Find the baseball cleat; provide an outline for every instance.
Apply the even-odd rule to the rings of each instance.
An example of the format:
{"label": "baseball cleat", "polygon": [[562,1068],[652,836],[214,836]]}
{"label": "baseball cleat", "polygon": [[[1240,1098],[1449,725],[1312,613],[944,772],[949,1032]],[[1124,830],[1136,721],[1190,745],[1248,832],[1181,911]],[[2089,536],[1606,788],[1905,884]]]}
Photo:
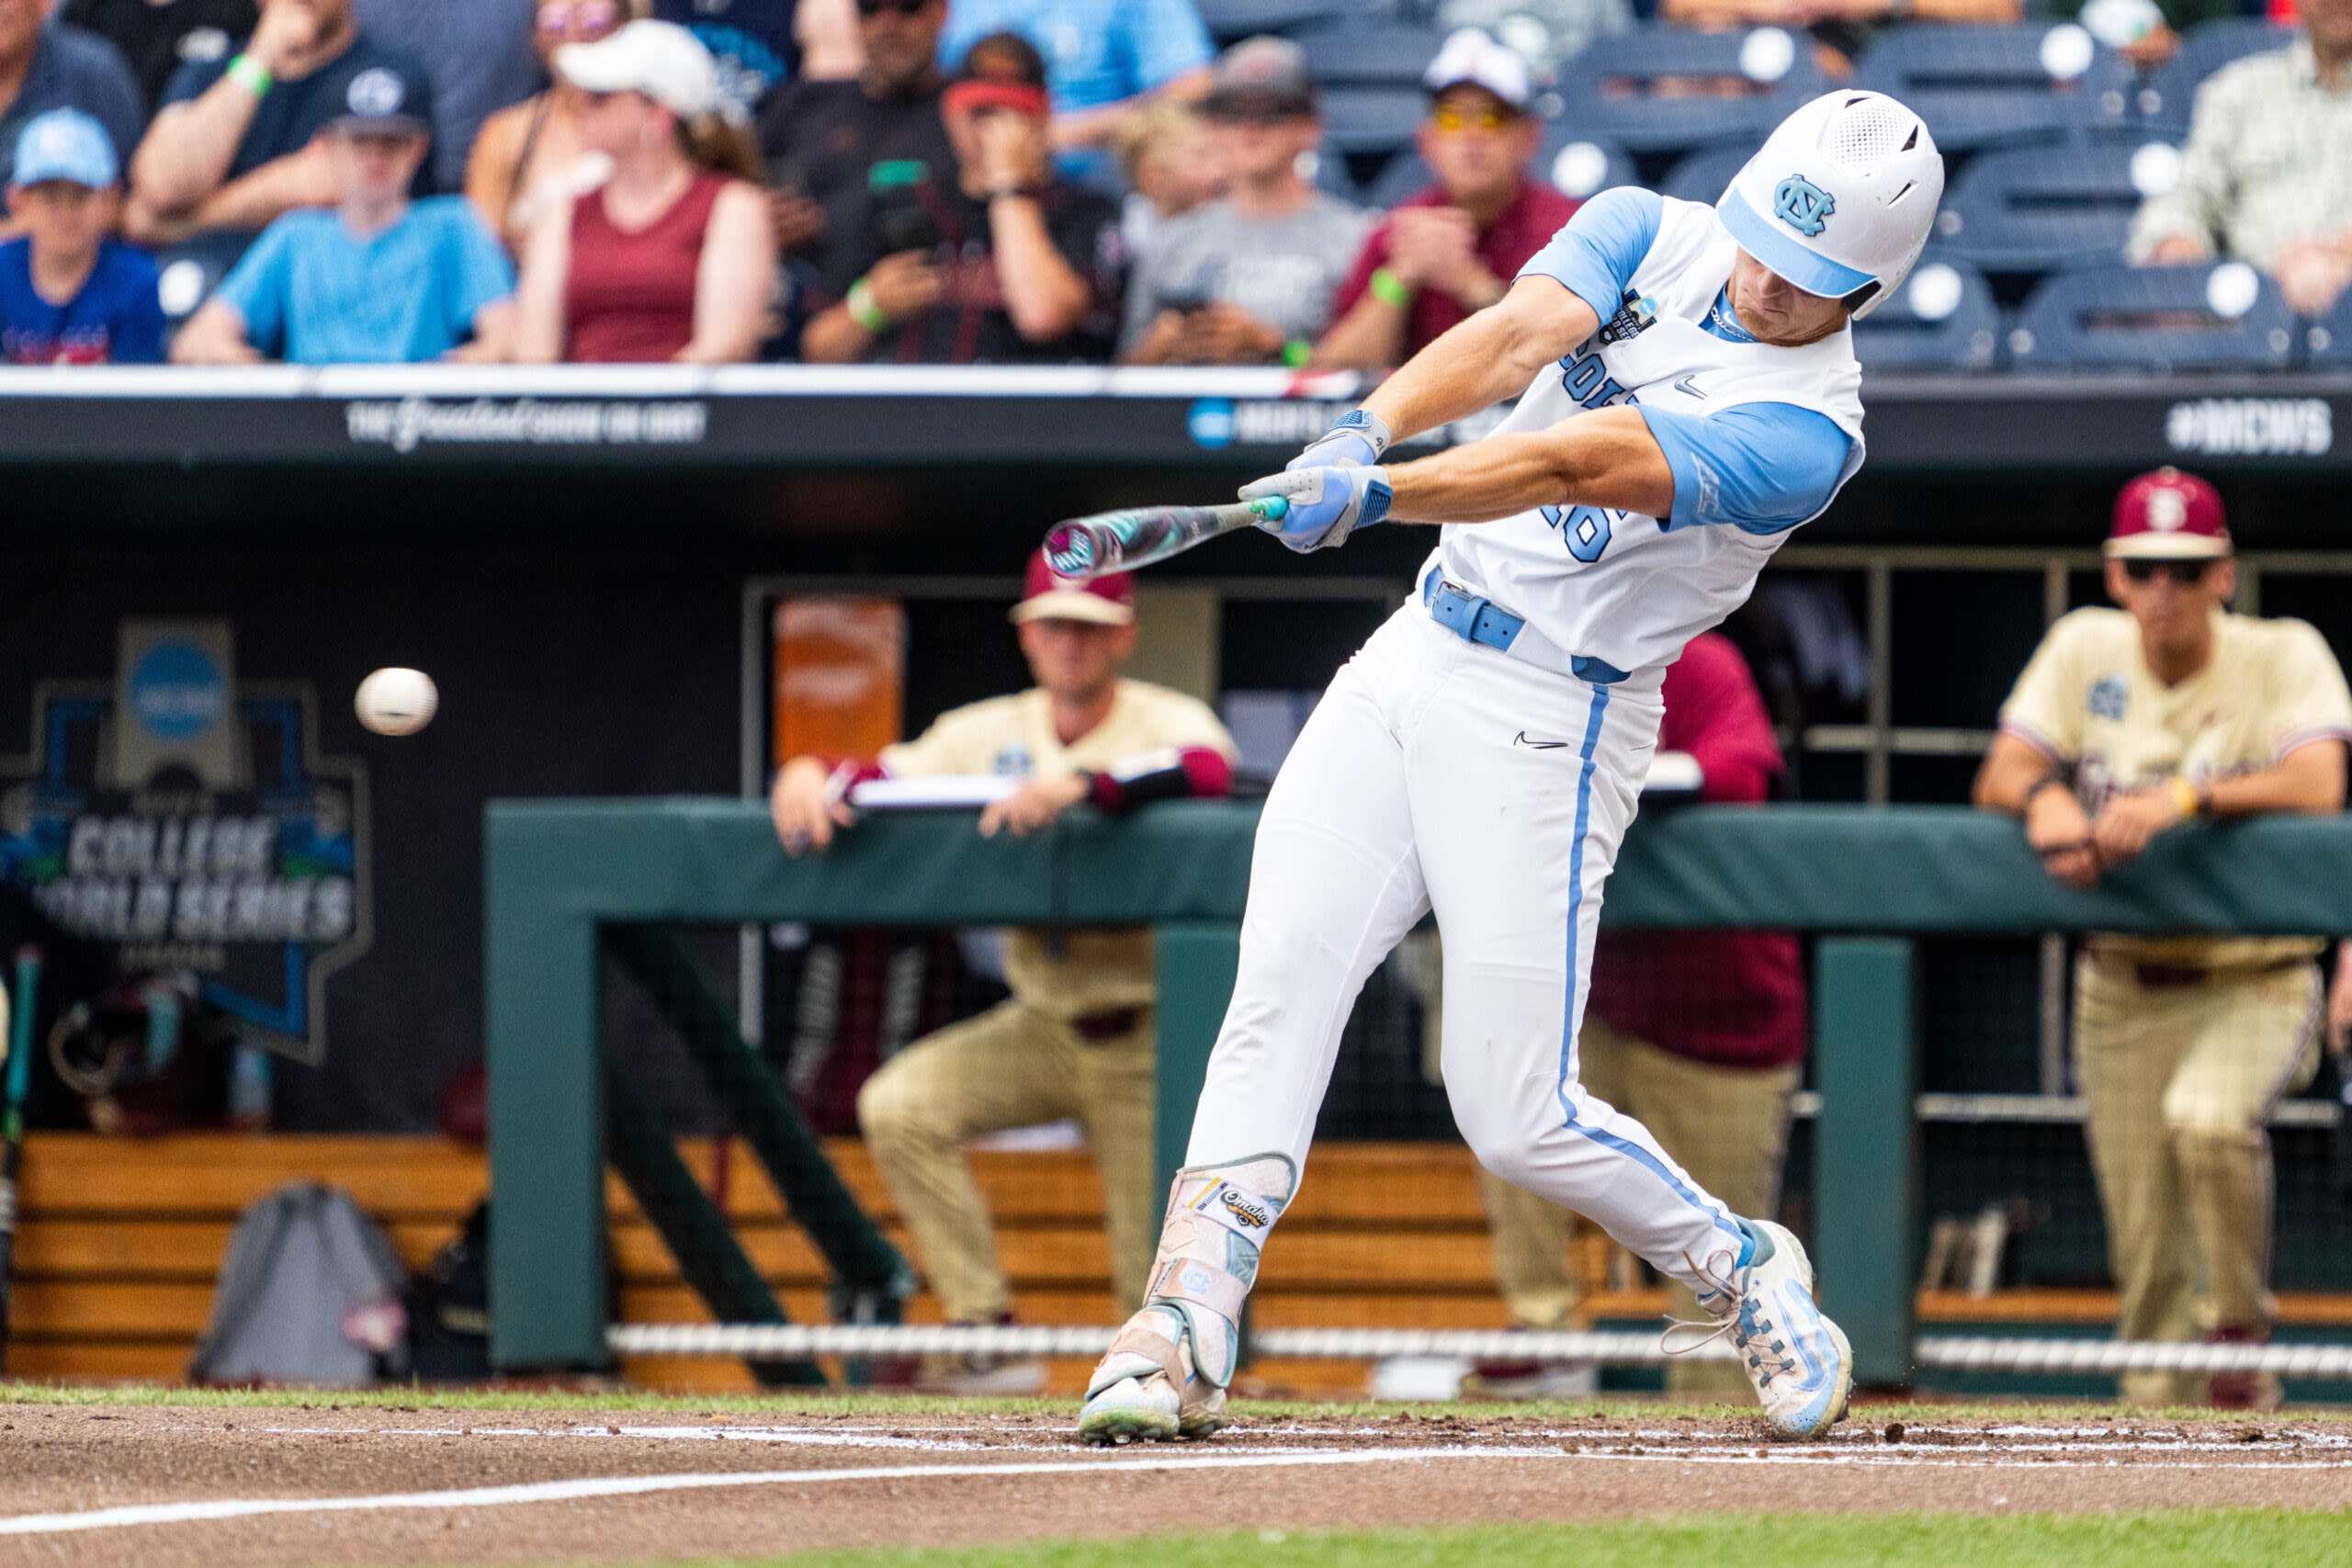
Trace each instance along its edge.
{"label": "baseball cleat", "polygon": [[1698,1298],[1711,1321],[1673,1326],[1707,1329],[1698,1338],[1667,1349],[1682,1355],[1718,1337],[1729,1337],[1760,1401],[1767,1423],[1784,1437],[1813,1437],[1844,1418],[1851,1385],[1852,1354],[1845,1333],[1820,1311],[1815,1294],[1815,1274],[1799,1240],[1784,1227],[1767,1221],[1742,1221],[1755,1245],[1749,1262],[1719,1274],[1714,1268],[1729,1264],[1728,1255],[1718,1254],[1698,1271],[1710,1287]]}

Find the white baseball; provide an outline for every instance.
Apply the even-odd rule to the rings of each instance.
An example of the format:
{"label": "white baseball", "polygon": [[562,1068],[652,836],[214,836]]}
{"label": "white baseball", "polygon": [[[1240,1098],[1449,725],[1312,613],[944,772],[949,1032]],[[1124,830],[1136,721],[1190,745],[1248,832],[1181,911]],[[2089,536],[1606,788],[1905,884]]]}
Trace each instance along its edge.
{"label": "white baseball", "polygon": [[418,670],[395,667],[376,670],[359,684],[355,698],[355,710],[359,720],[369,731],[387,736],[407,736],[421,730],[435,715],[438,701],[437,689],[431,678]]}

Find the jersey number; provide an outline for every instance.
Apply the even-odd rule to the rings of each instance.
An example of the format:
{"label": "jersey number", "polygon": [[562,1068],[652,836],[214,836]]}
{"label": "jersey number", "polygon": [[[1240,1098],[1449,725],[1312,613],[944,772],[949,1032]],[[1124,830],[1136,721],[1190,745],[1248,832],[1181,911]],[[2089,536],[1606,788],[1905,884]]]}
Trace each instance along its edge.
{"label": "jersey number", "polygon": [[1569,508],[1547,505],[1541,509],[1542,516],[1559,531],[1570,555],[1585,564],[1597,561],[1611,542],[1613,523],[1624,521],[1627,512],[1580,505]]}

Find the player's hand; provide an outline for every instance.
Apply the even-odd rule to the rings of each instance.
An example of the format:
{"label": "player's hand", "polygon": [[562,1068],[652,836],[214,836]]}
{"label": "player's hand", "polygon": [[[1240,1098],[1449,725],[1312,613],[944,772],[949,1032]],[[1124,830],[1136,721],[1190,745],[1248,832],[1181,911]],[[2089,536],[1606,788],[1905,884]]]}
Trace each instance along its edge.
{"label": "player's hand", "polygon": [[854,826],[857,815],[844,801],[831,796],[830,770],[813,757],[792,758],[779,772],[771,794],[771,814],[780,840],[787,854],[796,856],[808,850],[823,851],[831,845],[836,829]]}
{"label": "player's hand", "polygon": [[1280,496],[1289,503],[1282,518],[1261,523],[1259,526],[1277,536],[1288,548],[1300,553],[1340,546],[1356,527],[1378,523],[1386,515],[1393,498],[1385,469],[1377,467],[1317,467],[1265,477],[1241,488],[1238,495],[1245,502]]}
{"label": "player's hand", "polygon": [[2154,836],[2188,819],[2180,805],[2168,789],[2159,788],[2139,791],[2112,798],[2102,809],[2092,830],[2101,861],[2111,866],[2136,857]]}
{"label": "player's hand", "polygon": [[2087,889],[2097,885],[2101,868],[2091,821],[2071,792],[2065,789],[2053,787],[2037,791],[2027,811],[2026,838],[2048,874],[2068,886]]}
{"label": "player's hand", "polygon": [[1023,838],[1051,826],[1064,810],[1083,801],[1090,792],[1090,782],[1083,773],[1026,782],[1010,795],[988,805],[981,813],[978,828],[982,838],[993,838],[1001,829],[1009,829],[1014,836]]}
{"label": "player's hand", "polygon": [[1330,430],[1286,465],[1285,472],[1317,468],[1342,468],[1367,467],[1377,463],[1394,438],[1386,423],[1360,408],[1340,418]]}

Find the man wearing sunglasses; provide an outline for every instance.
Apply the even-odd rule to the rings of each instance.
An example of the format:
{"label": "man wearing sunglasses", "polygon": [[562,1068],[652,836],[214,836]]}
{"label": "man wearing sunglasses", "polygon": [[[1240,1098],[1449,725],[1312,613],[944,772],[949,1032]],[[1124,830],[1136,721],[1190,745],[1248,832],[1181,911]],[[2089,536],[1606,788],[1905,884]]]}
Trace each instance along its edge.
{"label": "man wearing sunglasses", "polygon": [[1382,369],[1401,364],[1467,316],[1499,300],[1510,280],[1581,205],[1527,172],[1544,134],[1542,121],[1527,110],[1532,94],[1528,67],[1521,56],[1478,29],[1465,28],[1451,35],[1424,76],[1431,108],[1416,133],[1416,147],[1435,182],[1400,203],[1368,237],[1335,301],[1335,322],[1317,347],[1317,365]]}
{"label": "man wearing sunglasses", "polygon": [[[2119,495],[2106,553],[2106,589],[2120,609],[2080,608],[2054,624],[2018,682],[1974,788],[1977,806],[2022,818],[2028,840],[2052,877],[2086,888],[2165,831],[2196,818],[2231,819],[2271,812],[2335,813],[2344,807],[2352,696],[2329,646],[2309,624],[2227,613],[2236,572],[2220,497],[2205,480],[2167,467],[2132,479]],[[2085,939],[2076,974],[2074,1035],[2092,1159],[2105,1211],[2122,1339],[2261,1342],[2269,1337],[2270,1170],[2266,1126],[2273,1104],[2316,1071],[2322,937],[2142,937],[2096,933]],[[2122,1395],[2132,1404],[2268,1406],[2280,1397],[2274,1376],[2147,1371],[2121,1378]]]}

